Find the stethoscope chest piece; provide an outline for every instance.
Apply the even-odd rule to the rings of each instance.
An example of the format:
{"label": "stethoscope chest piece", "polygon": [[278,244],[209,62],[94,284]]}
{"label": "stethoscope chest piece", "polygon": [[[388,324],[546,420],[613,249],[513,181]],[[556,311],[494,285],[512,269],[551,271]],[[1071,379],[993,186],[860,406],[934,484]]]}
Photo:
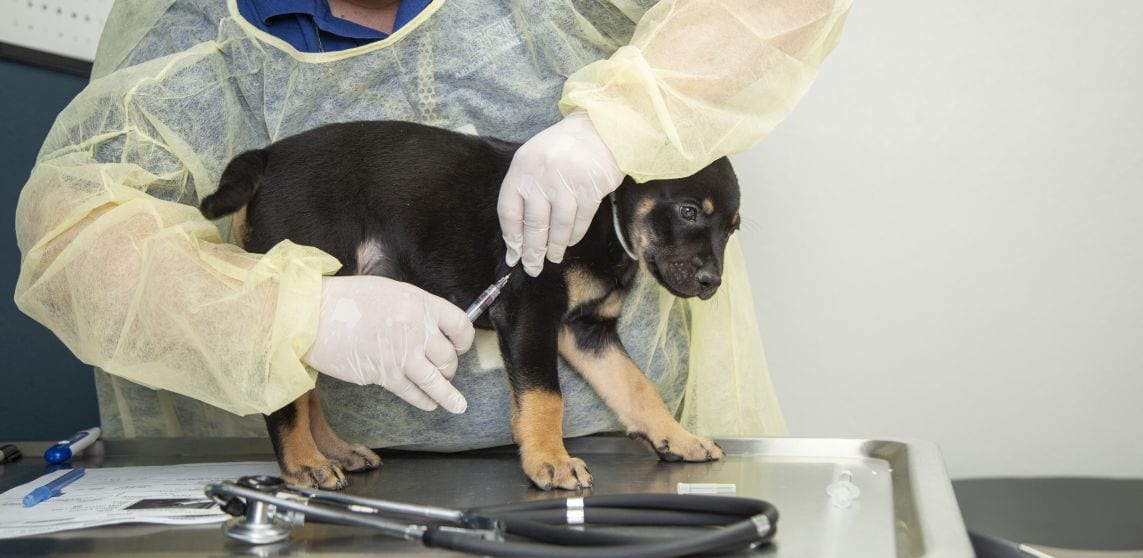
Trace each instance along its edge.
{"label": "stethoscope chest piece", "polygon": [[[234,517],[224,524],[223,531],[226,536],[247,543],[257,545],[275,543],[285,540],[289,537],[293,524],[276,516],[273,512],[271,505],[261,501],[250,499],[245,502],[245,514]],[[284,487],[285,483],[280,478],[269,476],[253,476],[240,479],[239,484],[248,488],[266,492],[271,494]]]}

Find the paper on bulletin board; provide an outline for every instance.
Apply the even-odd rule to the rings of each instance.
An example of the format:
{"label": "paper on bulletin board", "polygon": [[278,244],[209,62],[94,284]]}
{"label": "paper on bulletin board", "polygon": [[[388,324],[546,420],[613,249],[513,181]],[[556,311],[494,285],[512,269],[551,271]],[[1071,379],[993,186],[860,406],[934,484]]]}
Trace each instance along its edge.
{"label": "paper on bulletin board", "polygon": [[56,471],[0,494],[0,539],[43,534],[75,529],[126,523],[148,523],[182,525],[220,522],[228,518],[203,492],[208,483],[250,475],[277,475],[279,466],[273,462],[241,462],[88,469],[83,477],[64,488],[62,494],[30,508],[23,507],[22,498],[37,487],[65,474],[67,470]]}
{"label": "paper on bulletin board", "polygon": [[87,62],[93,62],[100,35],[114,0],[0,0],[0,42],[23,48]]}

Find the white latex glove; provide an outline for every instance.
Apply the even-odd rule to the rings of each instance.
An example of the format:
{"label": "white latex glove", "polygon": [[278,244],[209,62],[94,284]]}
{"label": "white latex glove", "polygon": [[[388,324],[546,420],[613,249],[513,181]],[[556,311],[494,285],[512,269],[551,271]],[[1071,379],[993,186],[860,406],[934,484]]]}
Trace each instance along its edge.
{"label": "white latex glove", "polygon": [[436,409],[438,404],[453,413],[463,413],[467,407],[466,399],[450,383],[457,370],[458,356],[470,348],[474,338],[474,328],[462,310],[451,303],[410,284],[374,276],[338,276],[324,278],[318,328],[315,342],[302,359],[307,364],[325,374],[359,385],[378,384],[414,406],[427,411]]}
{"label": "white latex glove", "polygon": [[498,213],[507,250],[506,262],[513,267],[521,258],[526,272],[532,276],[539,276],[545,256],[554,263],[561,262],[567,247],[580,241],[585,234],[602,199],[616,189],[624,178],[611,153],[600,137],[586,112],[577,111],[528,140],[517,150],[501,187],[498,205]]}

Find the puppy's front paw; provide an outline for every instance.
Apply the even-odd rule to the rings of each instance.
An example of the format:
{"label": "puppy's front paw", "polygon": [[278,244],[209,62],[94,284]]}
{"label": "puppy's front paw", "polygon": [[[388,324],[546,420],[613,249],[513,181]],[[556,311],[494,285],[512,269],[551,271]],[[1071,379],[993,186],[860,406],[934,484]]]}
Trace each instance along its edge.
{"label": "puppy's front paw", "polygon": [[329,490],[340,490],[347,486],[348,482],[341,467],[337,462],[329,460],[312,463],[296,463],[289,467],[282,466],[282,476],[287,483],[305,487]]}
{"label": "puppy's front paw", "polygon": [[565,452],[562,456],[556,455],[523,455],[523,469],[532,482],[539,488],[548,491],[554,488],[573,490],[592,487],[593,478],[582,459],[570,457]]}
{"label": "puppy's front paw", "polygon": [[628,436],[634,439],[642,439],[648,442],[663,461],[674,462],[680,461],[695,462],[702,462],[722,459],[726,455],[721,447],[710,438],[694,435],[679,427],[668,432],[651,435],[637,431],[628,432]]}

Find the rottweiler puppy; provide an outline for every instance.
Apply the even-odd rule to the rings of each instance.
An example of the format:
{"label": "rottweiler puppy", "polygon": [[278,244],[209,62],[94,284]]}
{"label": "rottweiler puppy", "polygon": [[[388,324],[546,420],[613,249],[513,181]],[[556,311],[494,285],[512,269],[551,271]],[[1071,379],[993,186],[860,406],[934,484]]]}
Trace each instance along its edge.
{"label": "rottweiler puppy", "polygon": [[[739,187],[729,161],[722,158],[690,177],[637,184],[628,177],[609,201],[604,199],[583,241],[568,249],[562,264],[547,263],[537,279],[517,270],[477,327],[496,330],[512,394],[511,426],[526,475],[539,489],[591,487],[592,477],[583,461],[566,453],[561,428],[563,405],[557,371],[559,355],[582,375],[615,413],[631,437],[645,439],[664,461],[705,461],[723,458],[723,450],[710,439],[690,434],[673,417],[654,386],[626,353],[616,329],[622,301],[640,266],[675,296],[711,298],[720,285],[725,245],[739,224]],[[411,283],[464,308],[489,285],[509,272],[496,209],[499,189],[519,144],[406,122],[378,121],[327,125],[239,155],[226,167],[217,192],[201,201],[201,213],[212,219],[234,213],[234,239],[248,251],[262,254],[284,239],[322,249],[343,263],[340,274],[371,274]],[[324,419],[315,389],[265,418],[284,479],[294,484],[332,489],[346,486],[345,472],[379,467],[380,458],[367,448],[342,441]]]}

